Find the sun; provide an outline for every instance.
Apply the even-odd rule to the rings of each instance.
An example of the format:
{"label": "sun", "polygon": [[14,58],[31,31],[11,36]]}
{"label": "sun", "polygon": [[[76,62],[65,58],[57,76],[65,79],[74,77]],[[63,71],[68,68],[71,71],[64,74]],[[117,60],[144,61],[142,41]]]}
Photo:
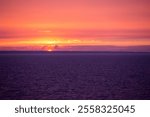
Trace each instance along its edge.
{"label": "sun", "polygon": [[47,47],[47,51],[50,52],[54,51],[54,47],[52,45]]}
{"label": "sun", "polygon": [[50,52],[54,51],[50,48],[46,51]]}

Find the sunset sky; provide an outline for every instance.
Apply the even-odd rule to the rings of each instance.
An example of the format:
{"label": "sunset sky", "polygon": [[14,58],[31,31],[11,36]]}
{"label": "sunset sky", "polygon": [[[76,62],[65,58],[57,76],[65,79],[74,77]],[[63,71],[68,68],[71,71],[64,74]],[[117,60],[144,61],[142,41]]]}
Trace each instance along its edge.
{"label": "sunset sky", "polygon": [[27,50],[62,51],[66,50],[71,51],[77,50],[78,51],[82,50],[103,51],[117,51],[125,49],[126,50],[132,51],[132,49],[135,51],[150,51],[150,0],[0,0],[0,50]]}

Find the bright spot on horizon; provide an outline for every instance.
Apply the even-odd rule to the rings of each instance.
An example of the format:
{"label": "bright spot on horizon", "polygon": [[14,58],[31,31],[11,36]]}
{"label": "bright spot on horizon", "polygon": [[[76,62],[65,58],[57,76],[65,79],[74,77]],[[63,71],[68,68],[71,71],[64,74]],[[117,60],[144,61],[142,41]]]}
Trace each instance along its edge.
{"label": "bright spot on horizon", "polygon": [[49,30],[41,30],[37,32],[46,33],[51,33],[53,31]]}
{"label": "bright spot on horizon", "polygon": [[48,49],[48,52],[52,52],[53,50],[52,49]]}
{"label": "bright spot on horizon", "polygon": [[47,50],[48,52],[52,52],[53,50],[50,46]]}

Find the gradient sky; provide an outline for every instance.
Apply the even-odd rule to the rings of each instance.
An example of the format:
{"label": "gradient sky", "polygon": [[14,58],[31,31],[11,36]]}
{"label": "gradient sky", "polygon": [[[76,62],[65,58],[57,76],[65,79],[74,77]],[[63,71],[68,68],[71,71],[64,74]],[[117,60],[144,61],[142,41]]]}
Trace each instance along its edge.
{"label": "gradient sky", "polygon": [[137,51],[140,51],[139,47],[141,46],[147,50],[147,47],[150,46],[150,0],[0,0],[0,50],[64,50],[82,50],[85,48],[84,50],[111,50],[114,46],[118,46],[117,51],[123,47],[131,47],[135,46]]}

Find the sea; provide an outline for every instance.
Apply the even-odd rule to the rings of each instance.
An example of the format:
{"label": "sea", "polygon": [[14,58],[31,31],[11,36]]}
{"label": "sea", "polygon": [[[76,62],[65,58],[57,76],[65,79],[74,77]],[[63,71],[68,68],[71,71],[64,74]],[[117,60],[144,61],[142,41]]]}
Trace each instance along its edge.
{"label": "sea", "polygon": [[0,55],[0,99],[3,100],[145,100],[150,99],[150,53],[130,52],[26,52],[28,51],[20,52],[7,52],[2,52],[1,50]]}

